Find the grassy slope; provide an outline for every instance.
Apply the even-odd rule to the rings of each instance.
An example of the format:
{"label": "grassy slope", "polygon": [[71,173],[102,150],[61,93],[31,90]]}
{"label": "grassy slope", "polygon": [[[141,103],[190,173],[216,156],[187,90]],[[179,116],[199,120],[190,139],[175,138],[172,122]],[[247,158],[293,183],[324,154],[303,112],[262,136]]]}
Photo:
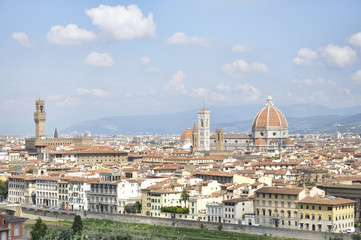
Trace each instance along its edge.
{"label": "grassy slope", "polygon": [[[124,223],[116,221],[106,220],[101,220],[87,219],[83,221],[84,229],[91,231],[107,232],[120,233],[126,233],[131,236],[135,236],[144,237],[147,239],[174,239],[209,240],[207,239],[222,240],[239,239],[246,240],[271,240],[282,239],[275,237],[269,237],[239,233],[230,232],[215,230],[201,229],[197,229],[177,227],[169,227],[132,223]],[[62,224],[70,225],[73,223],[70,221],[63,221]],[[200,222],[195,224],[200,225]]]}

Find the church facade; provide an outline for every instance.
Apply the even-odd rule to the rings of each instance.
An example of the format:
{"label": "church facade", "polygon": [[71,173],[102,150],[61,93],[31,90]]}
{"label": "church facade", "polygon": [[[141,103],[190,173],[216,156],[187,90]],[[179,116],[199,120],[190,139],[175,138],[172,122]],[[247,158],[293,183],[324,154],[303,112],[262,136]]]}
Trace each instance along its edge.
{"label": "church facade", "polygon": [[215,134],[210,135],[210,111],[205,109],[199,110],[198,113],[198,126],[195,124],[193,131],[193,152],[202,151],[233,151],[239,149],[245,150],[266,151],[273,151],[290,150],[294,148],[294,145],[288,134],[288,124],[286,118],[279,109],[274,106],[271,96],[268,96],[266,105],[256,115],[253,121],[251,134],[225,134],[223,129],[217,129]]}

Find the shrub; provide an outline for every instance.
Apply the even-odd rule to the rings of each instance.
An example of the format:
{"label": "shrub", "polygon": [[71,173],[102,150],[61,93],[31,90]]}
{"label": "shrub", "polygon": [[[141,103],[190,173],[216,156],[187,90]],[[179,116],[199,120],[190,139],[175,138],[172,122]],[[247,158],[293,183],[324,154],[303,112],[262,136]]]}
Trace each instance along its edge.
{"label": "shrub", "polygon": [[175,213],[182,214],[188,214],[189,212],[189,208],[183,208],[179,206],[171,206],[169,207],[162,207],[161,210],[163,212]]}

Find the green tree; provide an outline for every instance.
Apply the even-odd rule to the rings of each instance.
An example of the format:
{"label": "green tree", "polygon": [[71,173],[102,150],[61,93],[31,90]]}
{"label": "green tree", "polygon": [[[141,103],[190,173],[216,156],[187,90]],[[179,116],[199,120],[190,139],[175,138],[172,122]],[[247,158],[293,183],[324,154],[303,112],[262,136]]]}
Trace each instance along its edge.
{"label": "green tree", "polygon": [[137,202],[132,206],[134,207],[132,207],[135,213],[140,213],[141,211],[141,203],[139,201],[135,201]]}
{"label": "green tree", "polygon": [[43,239],[41,238],[47,234],[47,232],[48,226],[44,223],[43,222],[41,218],[39,217],[36,221],[35,225],[33,225],[32,230],[30,233],[31,237],[31,240],[38,240]]}
{"label": "green tree", "polygon": [[34,169],[33,171],[32,167],[30,170],[29,168],[26,172],[26,173],[33,174]]}
{"label": "green tree", "polygon": [[187,201],[188,201],[190,196],[189,195],[188,191],[184,188],[181,194],[181,200],[185,202],[185,208],[187,208]]}
{"label": "green tree", "polygon": [[6,199],[8,195],[8,180],[4,181],[0,181],[0,195],[1,195]]}
{"label": "green tree", "polygon": [[78,215],[77,214],[74,218],[74,223],[73,221],[72,229],[74,234],[81,234],[81,233],[83,229],[83,223],[81,217]]}

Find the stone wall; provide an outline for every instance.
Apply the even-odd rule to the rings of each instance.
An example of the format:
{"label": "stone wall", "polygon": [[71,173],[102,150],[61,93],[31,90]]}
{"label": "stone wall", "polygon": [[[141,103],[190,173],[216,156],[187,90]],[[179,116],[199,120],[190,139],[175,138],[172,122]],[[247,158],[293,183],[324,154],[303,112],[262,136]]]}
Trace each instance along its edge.
{"label": "stone wall", "polygon": [[28,207],[22,207],[20,212],[16,212],[16,215],[19,216],[31,219],[36,219],[39,217],[47,221],[53,221],[66,220],[73,221],[75,216],[78,214],[83,215],[75,212],[71,212],[56,210],[43,209]]}
{"label": "stone wall", "polygon": [[[116,221],[134,223],[141,223],[154,225],[169,226],[191,228],[201,228],[202,224],[205,229],[218,230],[220,223],[213,223],[179,219],[161,218],[148,217],[144,216],[97,213],[91,213],[87,212],[85,217],[83,212],[71,212],[43,209],[39,209],[28,207],[22,207],[21,216],[33,219],[40,217],[44,220],[54,221],[63,220],[73,220],[76,214],[82,215],[82,218],[105,219],[114,220]],[[313,239],[311,240],[319,239],[326,240],[335,235],[321,232],[294,230],[282,228],[272,228],[260,226],[254,226],[230,224],[222,223],[222,231],[226,231],[243,233],[260,235],[275,236],[285,238],[308,239]],[[343,234],[343,239],[347,240],[351,240],[351,234]]]}

